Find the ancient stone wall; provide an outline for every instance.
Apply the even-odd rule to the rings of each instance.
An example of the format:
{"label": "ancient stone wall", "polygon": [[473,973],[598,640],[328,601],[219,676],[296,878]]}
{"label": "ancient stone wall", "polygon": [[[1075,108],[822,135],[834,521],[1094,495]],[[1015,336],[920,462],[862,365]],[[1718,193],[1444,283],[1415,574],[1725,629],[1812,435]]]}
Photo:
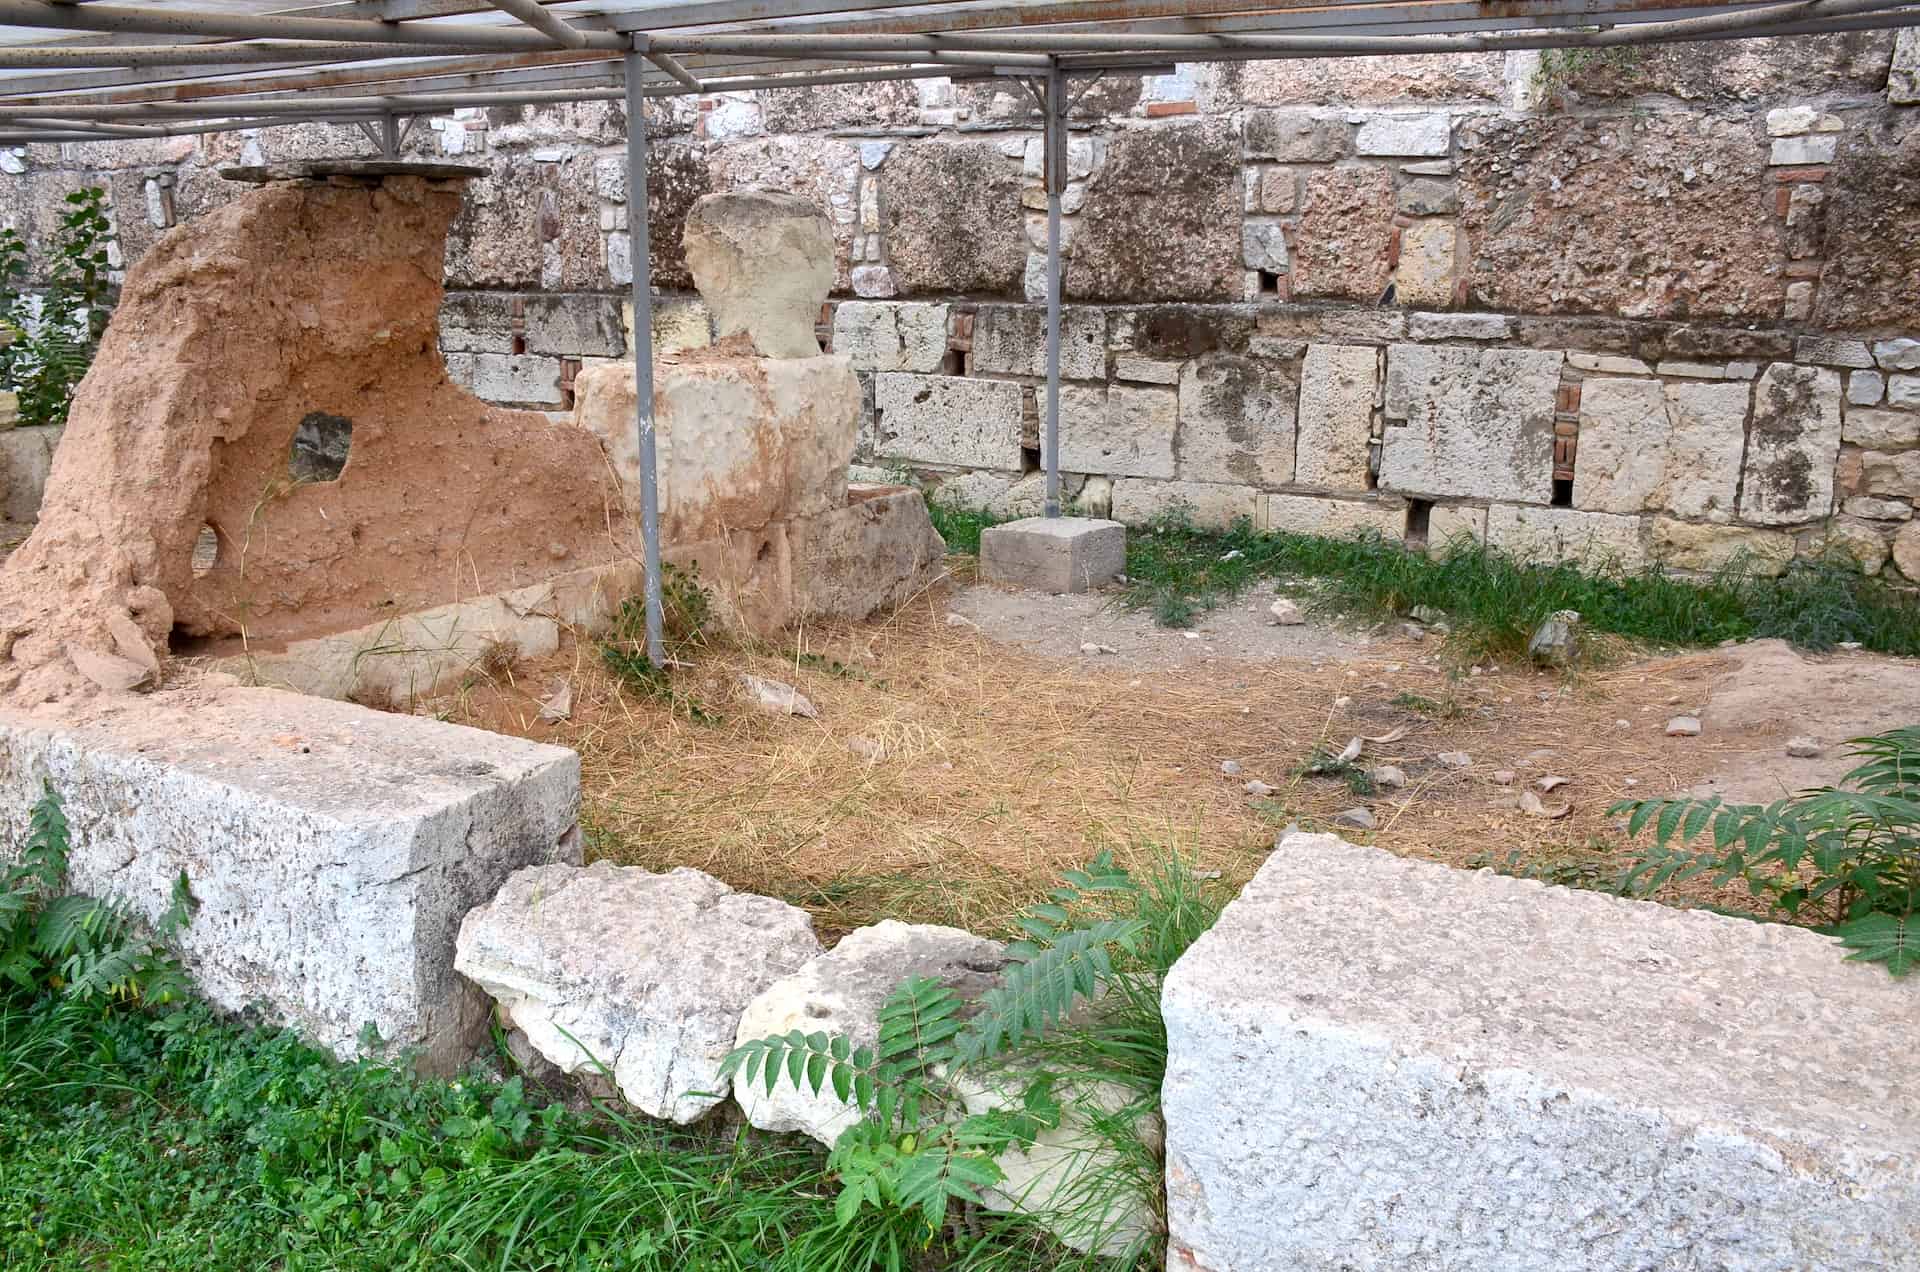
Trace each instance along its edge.
{"label": "ancient stone wall", "polygon": [[[1920,343],[1920,37],[1872,32],[1577,56],[1527,53],[1180,66],[1173,75],[1099,82],[1075,111],[1069,152],[1062,464],[1087,507],[1137,521],[1180,502],[1202,519],[1331,532],[1362,525],[1416,538],[1472,531],[1503,545],[1710,566],[1740,547],[1776,564],[1837,540],[1873,571],[1891,559],[1920,578]],[[932,80],[657,102],[649,203],[662,344],[683,348],[710,339],[680,251],[680,225],[700,194],[755,184],[804,194],[829,211],[835,239],[834,303],[821,328],[866,381],[861,459],[1013,513],[1037,504],[1044,222],[1036,112],[1015,86]],[[442,339],[450,372],[488,400],[564,411],[581,366],[627,352],[624,291],[633,273],[620,108],[586,103],[556,111],[463,111],[415,130],[411,150],[488,163],[450,237]],[[365,152],[366,140],[344,128],[301,127],[192,139],[40,146],[0,157],[0,212],[32,236],[67,190],[92,181],[111,189],[123,260],[140,254],[162,228],[234,196],[212,170],[231,161]]]}

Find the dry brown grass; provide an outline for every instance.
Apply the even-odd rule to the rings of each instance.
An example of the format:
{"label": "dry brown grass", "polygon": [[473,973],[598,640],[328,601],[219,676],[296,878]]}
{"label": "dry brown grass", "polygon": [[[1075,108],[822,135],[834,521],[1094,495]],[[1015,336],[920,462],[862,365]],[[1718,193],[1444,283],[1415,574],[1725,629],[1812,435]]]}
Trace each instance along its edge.
{"label": "dry brown grass", "polygon": [[[1605,812],[1618,799],[1685,788],[1711,767],[1719,741],[1665,739],[1659,725],[1680,706],[1693,706],[1722,662],[1712,654],[1620,665],[1566,681],[1518,668],[1472,676],[1417,662],[1421,646],[1383,647],[1349,664],[1273,660],[1147,671],[1110,659],[1065,661],[1013,651],[970,628],[946,626],[940,602],[930,599],[879,624],[802,630],[780,647],[722,648],[703,653],[675,682],[713,723],[621,686],[587,643],[486,678],[435,705],[451,719],[575,747],[583,759],[583,817],[593,854],[653,869],[692,865],[739,887],[784,897],[813,911],[830,932],[891,915],[998,932],[1065,869],[1106,848],[1124,863],[1146,864],[1176,850],[1238,884],[1261,862],[1287,821],[1324,828],[1341,809],[1370,803],[1379,828],[1347,837],[1463,866],[1508,858],[1583,873],[1617,873],[1621,836]],[[1367,747],[1365,764],[1396,763],[1409,774],[1409,787],[1360,799],[1339,780],[1291,776],[1311,750],[1405,727],[1400,741]],[[738,697],[733,676],[744,671],[791,682],[820,707],[818,720],[766,716]],[[1504,806],[1527,781],[1551,771],[1576,779],[1544,800],[1574,805],[1565,819],[1543,820]],[[560,675],[572,682],[573,718],[557,725],[537,721],[538,701]],[[1454,706],[1442,719],[1394,703],[1407,692]],[[1464,773],[1434,763],[1436,752],[1460,749],[1476,758]],[[1242,785],[1255,777],[1279,789],[1268,799],[1249,798]],[[1514,788],[1492,783],[1499,768],[1516,769]],[[1220,773],[1229,758],[1244,766],[1238,778]]]}

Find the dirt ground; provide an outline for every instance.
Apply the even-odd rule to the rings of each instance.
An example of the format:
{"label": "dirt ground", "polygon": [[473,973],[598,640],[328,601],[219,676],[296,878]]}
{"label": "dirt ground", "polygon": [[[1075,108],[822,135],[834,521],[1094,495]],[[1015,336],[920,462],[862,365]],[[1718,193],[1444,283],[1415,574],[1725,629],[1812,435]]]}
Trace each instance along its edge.
{"label": "dirt ground", "polygon": [[[1251,874],[1289,823],[1460,866],[1504,865],[1565,882],[1605,882],[1627,859],[1617,801],[1691,790],[1758,799],[1836,778],[1849,766],[1835,743],[1920,717],[1920,664],[1862,653],[1804,657],[1775,642],[1615,662],[1568,677],[1517,666],[1459,665],[1437,639],[1314,625],[1281,629],[1266,622],[1266,591],[1212,613],[1191,637],[1106,606],[1106,598],[1011,593],[973,585],[867,625],[801,630],[779,646],[709,648],[680,674],[677,706],[622,688],[585,643],[420,705],[449,719],[573,746],[583,754],[583,815],[594,854],[654,868],[686,864],[808,907],[834,932],[888,915],[996,931],[1065,869],[1104,849],[1142,866],[1178,850],[1231,884]],[[1335,751],[1364,737],[1361,767],[1397,766],[1407,785],[1358,793],[1342,779],[1299,775],[1315,750]],[[740,671],[789,682],[819,709],[815,719],[762,713],[736,687]],[[571,719],[542,722],[538,703],[563,679],[572,691]],[[1829,747],[1822,759],[1788,761],[1785,741],[1806,733]],[[1700,737],[1667,737],[1669,717],[1700,714]],[[1672,899],[1739,906],[1745,894],[1695,891]],[[1371,813],[1373,830],[1337,827],[1335,818],[1356,807]],[[1548,792],[1532,785],[1548,775],[1569,779]],[[1454,751],[1471,757],[1463,768],[1436,758]]]}

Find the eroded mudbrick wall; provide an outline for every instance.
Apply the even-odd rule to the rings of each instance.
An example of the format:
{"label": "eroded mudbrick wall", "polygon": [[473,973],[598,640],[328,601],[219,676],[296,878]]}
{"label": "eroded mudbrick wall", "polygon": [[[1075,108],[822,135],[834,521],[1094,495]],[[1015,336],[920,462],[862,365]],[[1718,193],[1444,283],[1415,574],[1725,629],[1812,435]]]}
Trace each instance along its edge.
{"label": "eroded mudbrick wall", "polygon": [[[1075,110],[1067,189],[1061,464],[1081,505],[1137,522],[1179,504],[1199,520],[1327,532],[1365,526],[1416,539],[1470,532],[1510,548],[1709,568],[1742,549],[1770,568],[1831,546],[1920,581],[1920,81],[1920,34],[1910,31],[1673,46],[1588,57],[1510,53],[1180,66],[1173,75],[1098,81]],[[650,192],[659,340],[683,346],[708,339],[678,245],[686,209],[704,192],[757,185],[804,194],[829,212],[837,248],[835,291],[821,333],[855,361],[865,388],[860,457],[877,471],[911,471],[948,497],[1012,512],[1038,508],[1044,219],[1036,112],[1015,85],[933,80],[656,102]],[[472,187],[449,244],[443,343],[453,375],[493,401],[564,411],[581,365],[628,352],[624,292],[632,273],[621,110],[586,103],[558,110],[474,110],[423,122],[408,149],[492,166]],[[32,237],[46,230],[64,193],[89,182],[110,188],[123,262],[146,250],[158,233],[238,193],[214,171],[233,162],[368,152],[355,130],[306,126],[192,139],[34,147],[0,156],[0,213]]]}

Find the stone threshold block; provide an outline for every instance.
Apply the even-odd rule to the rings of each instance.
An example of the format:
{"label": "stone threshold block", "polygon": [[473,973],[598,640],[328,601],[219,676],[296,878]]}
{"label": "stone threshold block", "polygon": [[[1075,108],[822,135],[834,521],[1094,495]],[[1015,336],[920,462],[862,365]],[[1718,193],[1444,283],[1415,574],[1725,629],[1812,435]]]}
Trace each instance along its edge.
{"label": "stone threshold block", "polygon": [[345,1059],[353,1056],[368,1024],[390,1050],[416,1048],[422,1069],[451,1073],[484,1041],[488,999],[454,972],[455,937],[463,917],[523,865],[579,860],[577,755],[568,750],[426,719],[267,689],[187,688],[143,697],[121,696],[65,720],[0,712],[0,853],[12,854],[46,783],[61,796],[73,829],[69,884],[78,892],[117,897],[151,918],[165,910],[175,878],[184,870],[199,907],[178,943],[199,992],[223,1010],[256,1007]]}
{"label": "stone threshold block", "polygon": [[1811,932],[1408,860],[1325,835],[1287,834],[1243,894],[1173,968],[1162,994],[1171,1051],[1165,1087],[1171,1272],[1262,1272],[1292,1268],[1497,1269],[1508,1272],[1669,1268],[1847,1272],[1911,1266],[1920,1222],[1920,1056],[1910,1044],[1920,1005],[1920,982],[1896,982],[1880,968],[1846,962],[1833,942]]}
{"label": "stone threshold block", "polygon": [[1053,593],[1077,593],[1099,588],[1113,581],[1125,568],[1125,527],[1118,521],[1063,517],[1030,517],[985,529],[981,540],[980,572],[983,579],[1002,585]]}

